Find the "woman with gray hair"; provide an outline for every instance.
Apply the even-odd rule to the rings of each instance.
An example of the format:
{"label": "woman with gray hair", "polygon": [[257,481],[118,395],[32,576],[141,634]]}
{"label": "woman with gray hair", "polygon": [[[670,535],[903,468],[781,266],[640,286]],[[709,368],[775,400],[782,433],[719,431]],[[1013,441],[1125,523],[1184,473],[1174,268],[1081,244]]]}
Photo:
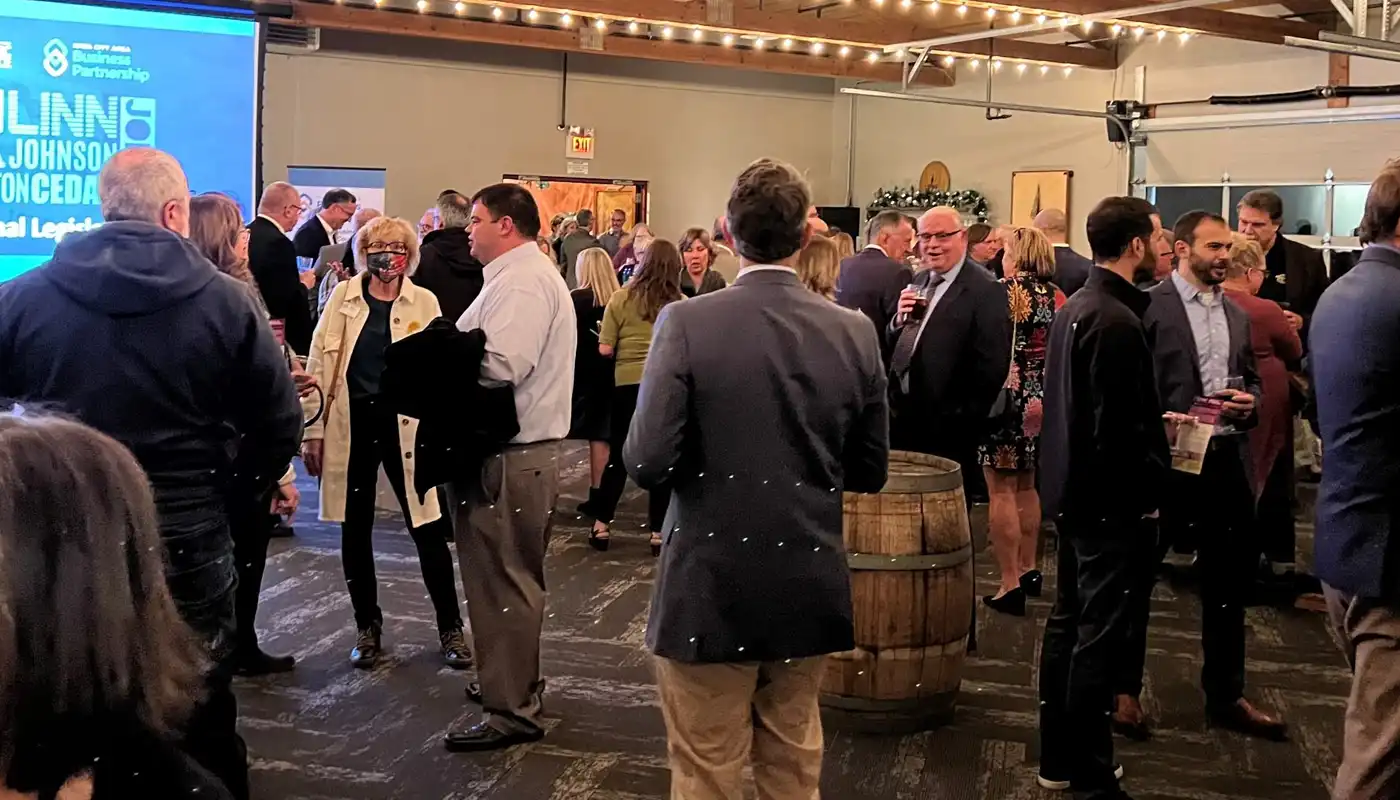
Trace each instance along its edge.
{"label": "woman with gray hair", "polygon": [[452,556],[443,537],[427,524],[442,518],[437,493],[429,492],[421,503],[412,489],[414,481],[413,451],[419,422],[393,413],[379,395],[387,346],[423,329],[442,312],[436,297],[410,280],[421,255],[415,229],[408,221],[381,216],[365,225],[353,239],[355,262],[365,270],[337,286],[315,331],[307,368],[326,389],[322,415],[307,428],[302,453],[308,472],[320,478],[320,519],[342,525],[342,561],[359,635],[349,658],[354,667],[371,668],[381,655],[382,613],[378,604],[372,540],[378,476],[381,465],[399,502],[418,553],[425,583],[435,608],[442,655],[448,666],[464,670],[471,665],[455,591]]}

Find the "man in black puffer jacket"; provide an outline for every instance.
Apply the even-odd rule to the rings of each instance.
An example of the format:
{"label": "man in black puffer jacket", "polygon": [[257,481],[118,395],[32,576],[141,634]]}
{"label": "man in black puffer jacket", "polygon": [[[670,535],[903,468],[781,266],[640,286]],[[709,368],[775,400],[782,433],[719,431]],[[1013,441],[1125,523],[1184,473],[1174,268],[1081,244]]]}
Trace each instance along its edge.
{"label": "man in black puffer jacket", "polygon": [[412,281],[437,296],[443,316],[455,322],[477,297],[484,283],[483,265],[470,253],[471,244],[467,229],[470,223],[471,202],[468,198],[454,191],[448,191],[439,198],[437,206],[443,228],[430,234],[423,241],[419,266]]}
{"label": "man in black puffer jacket", "polygon": [[236,710],[227,663],[233,643],[235,567],[225,499],[241,482],[274,483],[298,449],[302,430],[301,409],[289,370],[268,324],[240,283],[222,274],[185,239],[189,231],[189,187],[180,165],[170,155],[148,148],[131,148],[118,153],[104,166],[98,182],[105,224],[94,231],[66,235],[49,263],[0,286],[0,398],[73,416],[127,445],[145,469],[154,490],[165,549],[168,584],[182,617],[206,642],[214,667],[208,679],[208,696],[185,730],[184,748],[242,800],[248,797],[246,753],[236,731]]}

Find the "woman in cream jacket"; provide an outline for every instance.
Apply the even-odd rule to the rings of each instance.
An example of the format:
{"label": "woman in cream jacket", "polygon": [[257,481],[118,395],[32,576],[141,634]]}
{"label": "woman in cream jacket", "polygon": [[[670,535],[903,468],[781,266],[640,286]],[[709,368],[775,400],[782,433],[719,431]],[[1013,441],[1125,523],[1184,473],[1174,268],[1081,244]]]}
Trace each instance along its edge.
{"label": "woman in cream jacket", "polygon": [[381,654],[382,614],[378,605],[372,541],[378,473],[382,465],[402,509],[419,555],[424,580],[435,608],[443,657],[450,667],[466,669],[472,662],[464,637],[455,588],[452,557],[444,538],[425,525],[443,516],[434,492],[421,503],[413,492],[413,451],[418,421],[391,413],[378,393],[387,345],[423,329],[441,313],[436,297],[410,280],[419,260],[419,244],[414,227],[403,219],[380,217],[366,224],[353,238],[354,262],[365,270],[335,287],[315,331],[307,368],[324,389],[324,414],[306,430],[302,456],[309,472],[320,479],[320,519],[342,524],[342,561],[359,635],[350,657],[354,667],[371,668]]}

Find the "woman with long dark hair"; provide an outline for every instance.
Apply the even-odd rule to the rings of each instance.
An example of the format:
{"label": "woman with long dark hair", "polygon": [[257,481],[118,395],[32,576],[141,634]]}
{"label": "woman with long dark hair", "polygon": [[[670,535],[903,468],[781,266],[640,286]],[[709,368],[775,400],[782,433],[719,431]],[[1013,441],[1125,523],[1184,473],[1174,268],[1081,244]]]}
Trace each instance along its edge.
{"label": "woman with long dark hair", "polygon": [[[640,383],[651,341],[654,323],[665,305],[683,298],[678,280],[683,267],[679,250],[669,241],[657,239],[650,242],[638,270],[627,285],[613,294],[607,305],[599,338],[599,353],[615,361],[609,460],[594,502],[588,506],[595,520],[589,540],[594,549],[607,551],[616,507],[625,486],[627,474],[621,459],[622,450],[637,403]],[[659,554],[662,539],[660,533],[670,498],[669,490],[650,492],[648,521],[653,556]]]}
{"label": "woman with long dark hair", "polygon": [[[237,482],[231,487],[226,502],[234,545],[235,567],[238,579],[235,595],[235,669],[242,675],[258,675],[285,672],[294,668],[295,660],[291,655],[279,656],[269,655],[259,646],[255,624],[269,541],[281,514],[294,515],[299,503],[294,470],[289,467],[276,485],[249,485]],[[267,314],[266,306],[248,263],[248,230],[243,224],[239,207],[230,197],[218,193],[205,193],[192,198],[190,204],[190,241],[223,273],[243,283],[254,303]],[[303,395],[311,393],[313,382],[289,352],[288,363]]]}
{"label": "woman with long dark hair", "polygon": [[167,586],[155,507],[147,477],[130,452],[116,441],[81,424],[17,409],[0,413],[0,659],[0,797],[171,800],[230,800],[229,789],[177,749],[173,732],[187,718],[199,698],[203,660],[200,643],[178,615]]}

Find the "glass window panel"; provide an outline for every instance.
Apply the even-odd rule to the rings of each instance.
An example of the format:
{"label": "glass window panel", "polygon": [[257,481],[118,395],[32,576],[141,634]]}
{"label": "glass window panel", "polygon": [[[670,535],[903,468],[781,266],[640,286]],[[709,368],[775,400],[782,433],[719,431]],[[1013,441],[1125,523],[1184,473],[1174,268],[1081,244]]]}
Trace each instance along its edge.
{"label": "glass window panel", "polygon": [[1351,237],[1361,221],[1366,197],[1370,189],[1370,184],[1335,184],[1334,189],[1334,237]]}
{"label": "glass window panel", "polygon": [[1164,227],[1170,230],[1178,218],[1186,213],[1196,210],[1209,210],[1219,213],[1222,201],[1222,186],[1170,186],[1148,187],[1148,198],[1157,208],[1161,216]]}

